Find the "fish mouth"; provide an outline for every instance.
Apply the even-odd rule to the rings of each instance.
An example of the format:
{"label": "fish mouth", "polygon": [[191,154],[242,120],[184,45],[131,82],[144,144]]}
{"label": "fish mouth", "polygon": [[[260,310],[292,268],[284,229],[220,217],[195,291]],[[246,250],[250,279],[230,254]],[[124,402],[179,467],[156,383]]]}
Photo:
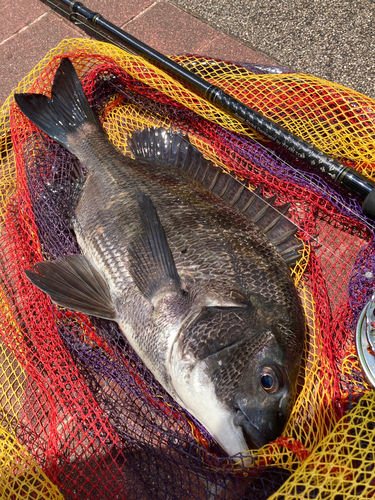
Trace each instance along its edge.
{"label": "fish mouth", "polygon": [[234,423],[239,426],[244,430],[244,437],[246,442],[250,449],[255,448],[261,448],[269,442],[262,432],[249,421],[244,411],[240,408],[236,413],[234,420]]}

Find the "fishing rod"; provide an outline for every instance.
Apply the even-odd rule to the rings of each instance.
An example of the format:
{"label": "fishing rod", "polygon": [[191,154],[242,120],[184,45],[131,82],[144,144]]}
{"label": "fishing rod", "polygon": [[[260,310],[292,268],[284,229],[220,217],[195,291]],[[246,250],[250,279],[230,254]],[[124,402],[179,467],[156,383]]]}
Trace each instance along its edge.
{"label": "fishing rod", "polygon": [[305,162],[329,176],[333,180],[356,194],[363,200],[362,209],[364,214],[375,220],[375,183],[360,173],[332,158],[263,115],[229,95],[219,87],[208,82],[170,59],[121,29],[107,20],[100,14],[92,11],[79,2],[72,0],[41,0],[67,14],[69,14],[58,5],[63,5],[70,9],[69,20],[73,22],[77,21],[76,15],[80,16],[99,28],[110,37],[108,40],[123,49],[129,50],[167,72],[184,84],[189,86],[194,92],[218,108],[236,118],[257,131],[263,136],[273,141]]}

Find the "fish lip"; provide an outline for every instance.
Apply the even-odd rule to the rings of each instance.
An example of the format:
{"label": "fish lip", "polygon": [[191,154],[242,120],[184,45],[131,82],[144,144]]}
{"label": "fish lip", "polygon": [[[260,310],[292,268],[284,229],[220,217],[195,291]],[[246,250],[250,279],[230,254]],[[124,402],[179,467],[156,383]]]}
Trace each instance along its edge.
{"label": "fish lip", "polygon": [[239,404],[239,408],[236,414],[234,423],[239,426],[242,427],[245,432],[245,440],[251,442],[253,448],[260,448],[269,443],[267,439],[261,431],[249,421],[245,413]]}

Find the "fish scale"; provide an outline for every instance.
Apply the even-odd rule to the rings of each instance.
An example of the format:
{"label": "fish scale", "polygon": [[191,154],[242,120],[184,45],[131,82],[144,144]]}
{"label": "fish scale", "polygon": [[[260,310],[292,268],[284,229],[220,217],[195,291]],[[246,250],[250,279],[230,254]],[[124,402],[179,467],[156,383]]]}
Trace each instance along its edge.
{"label": "fish scale", "polygon": [[163,129],[150,129],[133,133],[129,144],[135,159],[127,158],[109,142],[99,121],[90,107],[71,62],[64,58],[56,73],[50,98],[35,94],[18,94],[15,98],[22,111],[43,131],[77,157],[88,174],[73,196],[72,225],[82,253],[35,264],[35,269],[25,271],[29,279],[59,305],[117,322],[123,333],[145,364],[175,400],[201,422],[230,456],[242,453],[248,465],[252,462],[248,447],[260,447],[280,435],[292,407],[303,347],[304,321],[301,306],[286,264],[296,260],[299,243],[293,236],[296,229],[291,222],[282,217],[289,207],[273,208],[274,197],[267,202],[203,158],[202,154],[181,134]]}

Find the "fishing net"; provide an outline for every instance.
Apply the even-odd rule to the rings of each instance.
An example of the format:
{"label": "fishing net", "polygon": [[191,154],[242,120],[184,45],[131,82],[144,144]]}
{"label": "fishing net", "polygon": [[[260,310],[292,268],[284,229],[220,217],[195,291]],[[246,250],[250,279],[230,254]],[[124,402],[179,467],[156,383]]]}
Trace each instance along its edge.
{"label": "fishing net", "polygon": [[[75,65],[89,99],[113,142],[127,154],[127,133],[148,126],[173,127],[189,134],[192,142],[217,165],[248,182],[251,189],[262,184],[265,196],[277,195],[279,204],[291,203],[290,217],[299,227],[298,235],[304,244],[300,259],[291,271],[305,311],[307,330],[296,403],[282,436],[260,450],[254,450],[255,464],[250,469],[229,460],[203,427],[171,399],[131,349],[116,324],[57,307],[25,278],[23,270],[42,260],[80,252],[68,218],[73,173],[77,161],[60,146],[52,142],[25,119],[10,96],[0,111],[0,295],[0,461],[0,492],[2,498],[69,499],[279,499],[374,498],[375,397],[363,377],[354,346],[355,324],[374,287],[375,248],[372,222],[363,216],[358,200],[262,138],[241,123],[216,109],[165,73],[111,45],[85,40],[68,40],[53,49],[19,85],[15,92],[50,93],[52,80],[62,56],[68,56]],[[289,73],[265,73],[258,67],[235,64],[194,56],[180,56],[173,59],[220,87],[333,157],[371,177],[375,166],[375,101],[356,92],[312,76]]]}

